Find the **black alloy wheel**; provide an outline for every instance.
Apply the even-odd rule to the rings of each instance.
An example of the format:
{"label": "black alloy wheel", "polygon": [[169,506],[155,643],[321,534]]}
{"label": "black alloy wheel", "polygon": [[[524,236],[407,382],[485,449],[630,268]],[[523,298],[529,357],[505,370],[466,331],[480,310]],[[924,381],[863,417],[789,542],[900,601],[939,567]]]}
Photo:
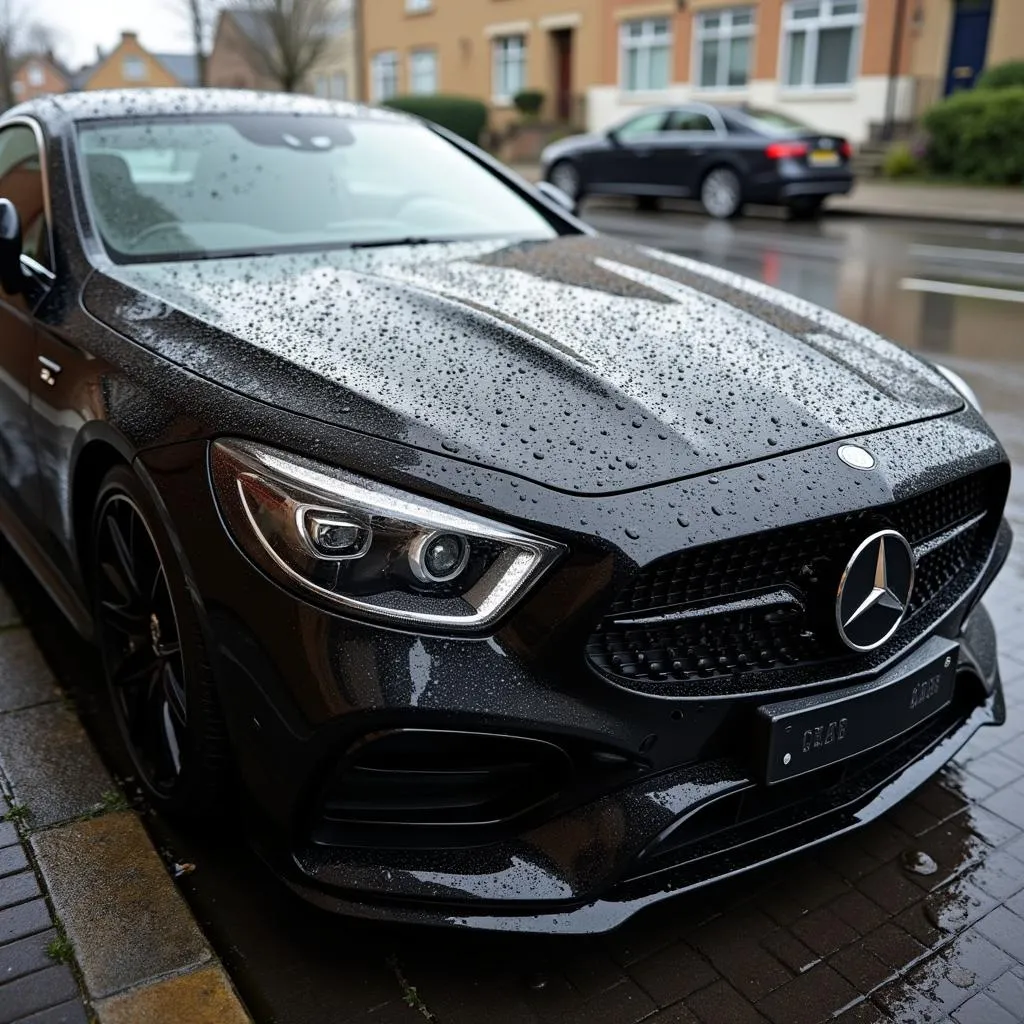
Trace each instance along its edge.
{"label": "black alloy wheel", "polygon": [[551,168],[548,177],[549,182],[557,187],[577,205],[585,198],[581,173],[574,163],[568,160],[561,160]]}
{"label": "black alloy wheel", "polygon": [[742,184],[738,175],[731,167],[721,165],[710,170],[700,185],[700,200],[706,212],[716,219],[730,219],[737,216],[742,212],[743,202],[743,193]]}
{"label": "black alloy wheel", "polygon": [[194,816],[210,811],[219,792],[224,762],[223,731],[213,698],[212,682],[203,657],[196,657],[201,643],[190,602],[177,585],[181,570],[162,555],[155,528],[150,525],[154,517],[144,511],[148,499],[138,479],[127,467],[117,467],[109,473],[99,493],[93,524],[93,572],[96,639],[102,653],[110,700],[120,736],[140,781],[151,796],[174,809]]}

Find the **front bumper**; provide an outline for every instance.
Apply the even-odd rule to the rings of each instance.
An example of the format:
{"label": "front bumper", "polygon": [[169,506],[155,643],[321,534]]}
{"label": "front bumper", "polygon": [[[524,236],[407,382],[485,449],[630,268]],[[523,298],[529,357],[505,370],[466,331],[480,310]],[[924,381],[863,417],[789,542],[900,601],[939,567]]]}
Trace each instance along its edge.
{"label": "front bumper", "polygon": [[[612,508],[623,522],[650,524],[623,570],[614,553],[591,550],[571,557],[536,594],[491,636],[459,639],[415,635],[350,621],[306,603],[271,582],[228,540],[205,479],[206,444],[196,442],[146,454],[142,464],[173,525],[189,584],[204,620],[238,768],[248,797],[257,847],[288,884],[312,902],[355,916],[467,927],[548,932],[594,932],[613,928],[646,905],[801,850],[873,819],[935,772],[983,724],[999,724],[1004,716],[991,623],[977,601],[1007,556],[1011,537],[1005,523],[976,583],[930,627],[929,635],[960,641],[962,672],[953,703],[911,733],[862,757],[768,789],[757,781],[740,723],[766,695],[669,698],[620,686],[584,667],[581,652],[593,620],[594,593],[671,551],[678,533],[678,485],[596,499],[564,496],[539,507],[549,519],[541,528],[574,544],[567,525]],[[370,735],[399,729],[512,734],[555,743],[591,765],[592,785],[489,829],[424,828],[346,843],[319,828],[325,793],[347,751]],[[792,522],[793,480],[803,489],[818,461],[833,486],[822,489],[814,509],[832,514],[876,504],[1005,459],[972,410],[929,425],[942,445],[920,445],[921,425],[898,428],[866,439],[880,464],[873,473],[842,469],[831,444],[684,482],[689,503],[728,490],[765,494],[757,523],[736,516],[732,531],[757,533]],[[502,514],[513,520],[524,485],[510,487]],[[723,537],[723,517],[715,514],[698,544]],[[927,640],[918,643],[870,672],[890,671]],[[496,483],[487,506],[498,510],[503,491]],[[658,509],[670,520],[671,532],[657,522]]]}
{"label": "front bumper", "polygon": [[292,859],[271,861],[295,892],[325,909],[363,918],[492,930],[571,934],[598,933],[616,928],[639,911],[661,901],[756,868],[837,837],[877,819],[943,767],[982,725],[1002,725],[1005,715],[992,622],[981,605],[973,613],[961,637],[961,669],[953,704],[894,742],[828,771],[818,772],[768,793],[739,763],[726,758],[678,769],[602,798],[507,842],[468,850],[423,851],[382,858],[379,850],[353,857],[309,845],[294,852]]}

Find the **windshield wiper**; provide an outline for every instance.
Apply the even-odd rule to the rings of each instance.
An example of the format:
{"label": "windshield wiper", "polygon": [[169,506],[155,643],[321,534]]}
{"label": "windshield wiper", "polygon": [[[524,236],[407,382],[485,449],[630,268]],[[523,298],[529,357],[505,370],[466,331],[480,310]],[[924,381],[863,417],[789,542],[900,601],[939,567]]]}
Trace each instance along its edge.
{"label": "windshield wiper", "polygon": [[395,246],[416,246],[432,244],[451,244],[456,242],[474,240],[469,238],[449,238],[418,236],[409,236],[403,238],[363,241],[348,243],[346,247],[353,249],[373,248]]}

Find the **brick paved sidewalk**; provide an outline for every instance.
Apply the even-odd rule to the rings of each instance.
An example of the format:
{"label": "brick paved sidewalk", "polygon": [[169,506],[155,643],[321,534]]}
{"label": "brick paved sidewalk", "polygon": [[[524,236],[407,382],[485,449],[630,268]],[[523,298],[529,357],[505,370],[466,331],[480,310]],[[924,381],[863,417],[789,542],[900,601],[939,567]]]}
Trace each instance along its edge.
{"label": "brick paved sidewalk", "polygon": [[[57,962],[64,948],[27,855],[26,847],[20,842],[13,820],[0,821],[0,1024],[21,1021],[32,1024],[86,1024],[87,1018],[78,984],[69,966]],[[8,814],[11,804],[0,795],[0,815]]]}
{"label": "brick paved sidewalk", "polygon": [[[16,830],[17,811],[12,815],[9,799],[0,793],[0,839],[0,1024],[21,1020],[35,1024],[85,1024],[87,1018],[78,984],[69,966],[57,962],[66,951],[53,922],[27,851]],[[0,631],[17,624],[17,615],[7,596],[0,590]]]}
{"label": "brick paved sidewalk", "polygon": [[0,824],[0,1024],[87,1024],[247,1024],[249,1017],[134,812],[100,760],[71,706],[62,696],[43,657],[4,591],[0,589],[0,811],[8,819]]}

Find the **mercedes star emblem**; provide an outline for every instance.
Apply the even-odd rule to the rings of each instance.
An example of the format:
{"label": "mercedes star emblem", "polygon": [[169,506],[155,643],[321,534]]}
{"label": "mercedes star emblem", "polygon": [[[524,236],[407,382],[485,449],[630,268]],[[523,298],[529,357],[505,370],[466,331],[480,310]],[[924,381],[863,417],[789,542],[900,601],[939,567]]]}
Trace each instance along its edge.
{"label": "mercedes star emblem", "polygon": [[871,453],[861,446],[850,444],[839,446],[837,454],[842,461],[852,468],[863,470],[871,470],[875,465],[875,458]]}
{"label": "mercedes star emblem", "polygon": [[836,603],[836,621],[840,637],[851,649],[864,652],[876,649],[893,635],[902,621],[909,605],[914,581],[915,561],[913,551],[905,538],[894,530],[883,530],[870,536],[857,547],[846,566],[839,585]]}

